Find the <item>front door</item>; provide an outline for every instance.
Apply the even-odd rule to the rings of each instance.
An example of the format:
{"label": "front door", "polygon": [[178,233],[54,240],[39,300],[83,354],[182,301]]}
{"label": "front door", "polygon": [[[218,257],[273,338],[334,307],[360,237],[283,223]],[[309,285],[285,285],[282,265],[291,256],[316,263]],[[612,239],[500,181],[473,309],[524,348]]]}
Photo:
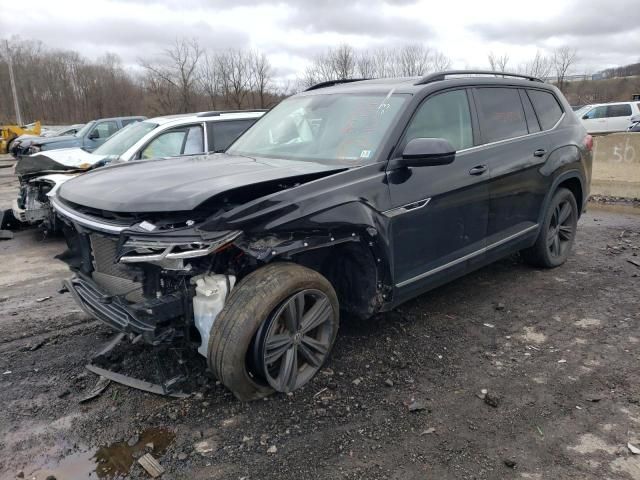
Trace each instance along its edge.
{"label": "front door", "polygon": [[435,94],[427,98],[416,110],[394,155],[399,157],[405,145],[413,138],[445,138],[458,150],[454,162],[448,165],[401,168],[388,172],[388,180],[393,208],[385,214],[390,218],[393,244],[395,285],[400,291],[399,297],[407,296],[432,287],[452,272],[463,275],[468,267],[467,262],[482,256],[485,243],[489,206],[488,180],[489,174],[487,165],[479,164],[474,150],[464,151],[474,146],[474,131],[467,89],[458,89]]}
{"label": "front door", "polygon": [[609,131],[607,113],[607,106],[603,105],[594,107],[582,116],[581,120],[588,133],[601,133]]}
{"label": "front door", "polygon": [[84,149],[91,152],[104,143],[108,138],[119,130],[118,122],[111,120],[98,122],[88,134],[84,140]]}

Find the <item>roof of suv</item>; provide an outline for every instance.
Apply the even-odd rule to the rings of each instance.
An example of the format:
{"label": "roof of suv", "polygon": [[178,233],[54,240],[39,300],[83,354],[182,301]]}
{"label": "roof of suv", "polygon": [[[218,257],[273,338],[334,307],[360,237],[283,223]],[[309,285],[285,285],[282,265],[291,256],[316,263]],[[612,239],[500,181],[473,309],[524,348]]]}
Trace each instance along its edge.
{"label": "roof of suv", "polygon": [[320,83],[309,88],[302,94],[329,93],[371,92],[389,92],[390,88],[396,93],[415,93],[436,84],[440,85],[445,81],[450,86],[475,84],[488,85],[516,85],[552,89],[553,85],[547,84],[537,78],[525,75],[503,72],[481,71],[470,70],[468,71],[456,70],[450,71],[437,72],[421,77],[380,78],[376,79],[348,80]]}
{"label": "roof of suv", "polygon": [[218,112],[202,112],[186,114],[180,114],[163,116],[147,119],[147,121],[155,123],[159,125],[163,125],[171,122],[180,124],[193,122],[212,121],[220,121],[242,119],[249,119],[258,118],[264,115],[265,111],[259,110],[246,110],[248,111]]}

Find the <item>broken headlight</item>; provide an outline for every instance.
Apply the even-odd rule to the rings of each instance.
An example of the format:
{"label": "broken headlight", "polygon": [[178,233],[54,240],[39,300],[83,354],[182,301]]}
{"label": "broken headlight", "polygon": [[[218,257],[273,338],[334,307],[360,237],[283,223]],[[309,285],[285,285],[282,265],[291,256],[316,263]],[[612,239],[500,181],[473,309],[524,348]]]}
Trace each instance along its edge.
{"label": "broken headlight", "polygon": [[131,238],[124,243],[123,248],[128,251],[118,260],[122,263],[151,262],[157,262],[165,260],[179,260],[200,257],[208,255],[218,250],[234,240],[241,235],[242,231],[230,231],[224,233],[224,235],[213,240],[199,240],[195,242],[165,241],[148,240]]}

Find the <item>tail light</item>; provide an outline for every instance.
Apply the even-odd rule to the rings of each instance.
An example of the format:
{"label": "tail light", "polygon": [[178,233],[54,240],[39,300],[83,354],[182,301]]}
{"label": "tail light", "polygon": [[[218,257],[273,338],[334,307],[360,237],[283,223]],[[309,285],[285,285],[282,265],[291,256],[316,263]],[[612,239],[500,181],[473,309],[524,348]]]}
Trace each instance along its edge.
{"label": "tail light", "polygon": [[584,142],[585,147],[590,151],[592,151],[593,147],[593,137],[590,135],[586,135]]}

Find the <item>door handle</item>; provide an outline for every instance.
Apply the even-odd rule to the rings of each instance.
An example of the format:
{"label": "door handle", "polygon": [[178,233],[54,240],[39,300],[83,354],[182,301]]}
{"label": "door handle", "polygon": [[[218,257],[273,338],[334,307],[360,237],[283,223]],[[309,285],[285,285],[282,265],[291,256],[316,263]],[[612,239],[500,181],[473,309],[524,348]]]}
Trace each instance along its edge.
{"label": "door handle", "polygon": [[474,167],[469,170],[469,174],[472,175],[480,175],[486,172],[487,169],[487,165],[480,165],[475,167]]}
{"label": "door handle", "polygon": [[542,157],[547,154],[545,149],[538,149],[532,154],[536,157]]}

